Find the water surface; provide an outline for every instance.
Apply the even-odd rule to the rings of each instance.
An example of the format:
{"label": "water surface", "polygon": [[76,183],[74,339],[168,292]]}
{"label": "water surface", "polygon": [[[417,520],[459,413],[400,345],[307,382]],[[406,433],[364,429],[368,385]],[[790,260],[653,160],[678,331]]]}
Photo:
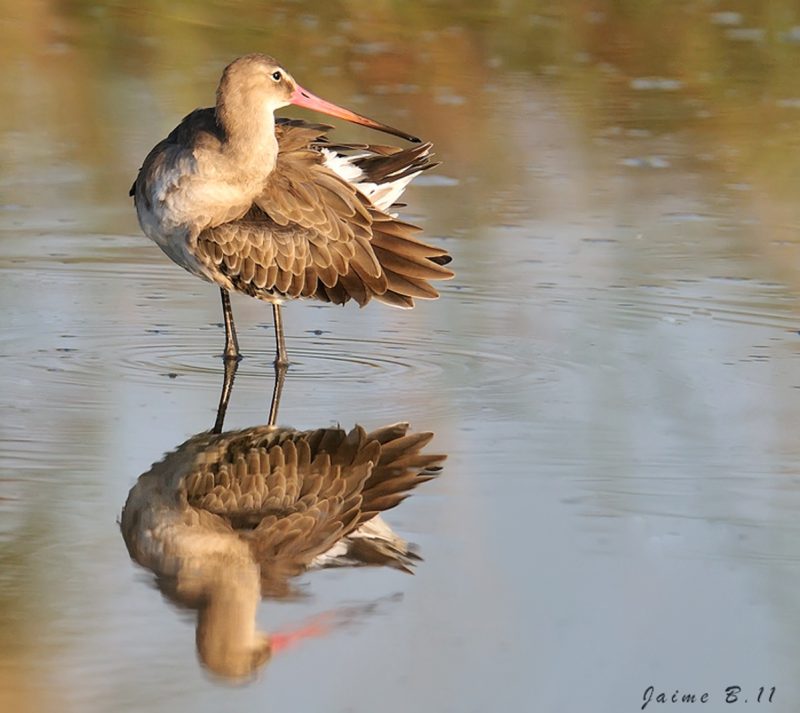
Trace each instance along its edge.
{"label": "water surface", "polygon": [[[777,688],[771,711],[796,711],[799,618],[793,594],[800,584],[799,471],[800,255],[797,177],[800,173],[799,15],[789,2],[754,10],[750,3],[383,3],[370,10],[347,2],[319,6],[315,3],[138,3],[0,4],[2,174],[0,178],[0,368],[3,374],[0,488],[0,708],[24,711],[199,711],[261,709],[357,711],[638,711],[645,688],[711,693],[705,711],[723,711],[725,686],[738,685],[753,699],[759,686]],[[285,311],[290,369],[279,421],[296,428],[410,421],[415,429],[436,431],[434,450],[450,454],[444,472],[387,517],[424,555],[414,577],[392,570],[330,571],[303,576],[301,601],[261,603],[259,624],[273,630],[343,606],[362,613],[349,624],[278,656],[256,682],[232,689],[207,676],[196,659],[192,617],[169,604],[128,556],[115,521],[136,478],[190,436],[212,426],[222,377],[219,293],[173,265],[139,233],[127,191],[143,156],[189,109],[210,103],[221,66],[239,53],[272,52],[311,90],[431,140],[444,164],[408,189],[405,215],[453,254],[457,278],[413,311],[291,303]],[[252,299],[233,297],[244,354],[225,427],[246,428],[266,421],[272,379],[270,310]],[[338,126],[337,135],[367,139],[361,128]]]}

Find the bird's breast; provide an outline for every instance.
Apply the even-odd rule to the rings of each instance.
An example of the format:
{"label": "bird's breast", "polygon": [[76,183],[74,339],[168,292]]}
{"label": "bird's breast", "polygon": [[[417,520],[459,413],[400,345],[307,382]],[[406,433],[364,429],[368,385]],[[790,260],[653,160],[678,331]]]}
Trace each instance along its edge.
{"label": "bird's breast", "polygon": [[194,274],[214,282],[208,267],[196,258],[196,239],[203,231],[241,218],[250,208],[255,197],[263,187],[263,177],[245,175],[233,176],[220,169],[195,163],[189,167],[183,162],[175,162],[171,165],[158,165],[137,186],[135,193],[138,219],[143,232],[152,240],[175,262]]}

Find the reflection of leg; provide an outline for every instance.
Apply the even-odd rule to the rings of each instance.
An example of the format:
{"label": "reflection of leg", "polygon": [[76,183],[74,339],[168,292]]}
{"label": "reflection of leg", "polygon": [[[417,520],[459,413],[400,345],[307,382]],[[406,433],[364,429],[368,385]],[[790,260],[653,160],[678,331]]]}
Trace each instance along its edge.
{"label": "reflection of leg", "polygon": [[276,423],[280,400],[285,379],[285,374],[288,367],[284,364],[280,366],[276,360],[275,369],[275,378],[271,403],[270,408],[268,426],[274,426]]}
{"label": "reflection of leg", "polygon": [[276,369],[280,367],[285,369],[289,364],[285,344],[282,319],[280,307],[279,303],[273,303],[273,314],[276,343],[276,356],[275,363]]}
{"label": "reflection of leg", "polygon": [[239,362],[236,358],[224,358],[224,380],[219,402],[216,420],[212,432],[215,433],[221,433],[235,377]]}
{"label": "reflection of leg", "polygon": [[239,360],[241,357],[239,350],[237,337],[233,318],[229,292],[225,288],[220,288],[221,292],[224,322],[226,339],[225,344],[224,358],[227,360]]}

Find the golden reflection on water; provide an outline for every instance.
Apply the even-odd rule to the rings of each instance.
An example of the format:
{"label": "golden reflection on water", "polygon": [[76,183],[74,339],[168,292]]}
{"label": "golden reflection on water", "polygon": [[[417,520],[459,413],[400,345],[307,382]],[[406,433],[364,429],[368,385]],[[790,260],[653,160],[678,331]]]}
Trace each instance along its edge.
{"label": "golden reflection on water", "polygon": [[[369,110],[434,140],[448,176],[460,177],[458,211],[466,227],[477,221],[503,220],[508,203],[530,196],[528,173],[537,156],[517,146],[527,116],[541,110],[534,93],[545,92],[583,133],[586,151],[605,162],[607,146],[628,139],[640,144],[680,141],[681,155],[663,157],[668,165],[683,164],[718,185],[747,184],[756,209],[776,228],[797,222],[796,202],[790,199],[800,160],[797,137],[800,126],[800,92],[796,69],[800,45],[800,18],[793,2],[769,2],[769,9],[744,2],[722,14],[704,3],[588,3],[511,2],[377,3],[366,10],[358,3],[275,2],[147,3],[37,2],[20,4],[3,1],[0,60],[7,69],[0,84],[0,128],[14,171],[30,171],[29,162],[42,161],[40,138],[47,136],[49,151],[85,172],[79,189],[65,176],[66,190],[87,201],[120,203],[120,188],[130,179],[141,153],[192,107],[210,104],[220,67],[237,54],[260,49],[278,56],[302,82],[335,98],[370,95]],[[659,168],[647,155],[639,166]]]}

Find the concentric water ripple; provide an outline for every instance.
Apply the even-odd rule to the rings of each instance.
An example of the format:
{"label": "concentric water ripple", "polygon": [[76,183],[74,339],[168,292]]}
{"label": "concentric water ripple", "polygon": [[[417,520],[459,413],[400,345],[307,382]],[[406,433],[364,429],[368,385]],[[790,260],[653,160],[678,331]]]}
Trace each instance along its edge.
{"label": "concentric water ripple", "polygon": [[[440,390],[468,390],[478,385],[538,385],[559,382],[565,375],[601,366],[612,371],[620,364],[610,355],[588,348],[593,334],[613,330],[622,334],[658,323],[680,325],[705,322],[736,326],[745,325],[774,331],[777,340],[799,329],[792,296],[783,285],[725,275],[653,280],[653,284],[598,283],[597,275],[588,277],[537,259],[507,260],[500,254],[491,256],[478,272],[467,263],[453,282],[442,285],[442,299],[435,305],[422,304],[402,321],[402,328],[379,330],[378,335],[361,339],[359,327],[340,329],[352,317],[333,310],[325,318],[331,331],[291,332],[308,325],[308,312],[288,324],[287,342],[292,363],[288,382],[325,384],[324,390],[340,394],[350,386],[368,383],[381,394],[405,384],[424,387],[435,382]],[[37,294],[37,308],[44,322],[33,341],[29,324],[13,323],[2,333],[0,355],[23,378],[49,386],[50,406],[74,411],[110,402],[111,396],[96,385],[110,375],[127,383],[164,386],[169,389],[216,389],[222,372],[221,351],[224,337],[221,325],[204,323],[209,312],[195,308],[197,296],[214,289],[183,274],[149,244],[131,236],[42,236],[6,255],[0,267],[8,289],[26,289],[33,273],[47,284],[66,288],[70,296],[90,286],[64,325],[48,313],[50,294]],[[240,327],[240,343],[245,356],[238,371],[241,376],[272,379],[272,324]],[[114,305],[94,304],[85,295],[114,295]],[[375,335],[375,319],[365,317],[363,333]],[[388,325],[397,323],[396,312],[386,311]],[[30,256],[32,246],[43,247],[42,255]],[[541,333],[550,336],[543,339],[521,336]],[[148,306],[160,299],[158,311]],[[361,317],[353,311],[353,326]],[[499,389],[511,395],[510,386]],[[496,277],[487,281],[485,271]]]}
{"label": "concentric water ripple", "polygon": [[[94,380],[98,369],[119,373],[122,378],[141,383],[151,383],[166,379],[181,387],[195,387],[208,384],[208,379],[221,373],[222,363],[219,352],[223,341],[222,330],[215,327],[168,329],[132,338],[130,327],[118,324],[107,328],[102,334],[94,333],[60,341],[70,345],[38,350],[28,356],[20,366],[24,373],[36,372],[36,378],[77,386],[89,386]],[[291,360],[290,379],[348,383],[353,383],[412,375],[419,379],[427,379],[447,371],[449,376],[466,377],[481,369],[489,381],[502,381],[520,376],[528,367],[517,358],[507,354],[461,349],[454,345],[428,339],[404,337],[403,343],[339,337],[329,334],[322,338],[315,335],[288,336]],[[265,330],[259,330],[259,348],[244,348],[245,356],[240,367],[241,374],[262,372],[272,376],[272,336]],[[4,342],[5,352],[13,351],[13,338]],[[249,329],[242,341],[254,342]],[[211,328],[216,333],[212,339],[207,335]]]}

